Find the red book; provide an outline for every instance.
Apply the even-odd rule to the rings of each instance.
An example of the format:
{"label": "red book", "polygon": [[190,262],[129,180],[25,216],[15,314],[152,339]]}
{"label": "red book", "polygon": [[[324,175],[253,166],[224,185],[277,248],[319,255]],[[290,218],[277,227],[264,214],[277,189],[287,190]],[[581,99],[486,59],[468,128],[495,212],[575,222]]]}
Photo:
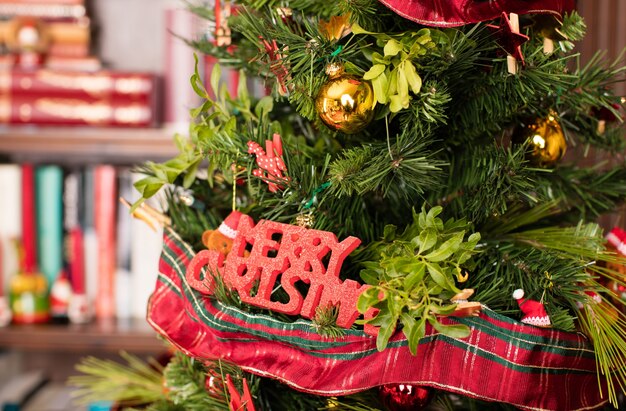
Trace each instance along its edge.
{"label": "red book", "polygon": [[94,184],[95,206],[94,222],[96,234],[98,239],[98,261],[96,307],[96,317],[101,318],[111,318],[115,316],[115,284],[116,252],[115,237],[117,198],[116,171],[114,167],[109,165],[100,165],[95,168]]}
{"label": "red book", "polygon": [[35,180],[34,167],[32,164],[22,164],[22,234],[23,252],[22,269],[27,274],[32,274],[37,272],[37,247],[36,224]]}
{"label": "red book", "polygon": [[110,97],[101,99],[80,97],[53,97],[22,94],[0,96],[0,124],[74,125],[114,126],[129,127],[151,127],[157,125],[155,101],[130,100],[123,97]]}
{"label": "red book", "polygon": [[0,0],[0,4],[11,4],[32,5],[34,4],[41,5],[84,5],[86,0]]}
{"label": "red book", "polygon": [[65,43],[59,42],[57,43],[52,43],[47,50],[47,56],[78,57],[85,57],[90,55],[90,44],[72,43]]}
{"label": "red book", "polygon": [[0,16],[4,17],[19,16],[26,16],[46,18],[72,18],[81,17],[86,15],[86,9],[83,1],[77,0],[61,0],[53,3],[45,0],[37,1],[14,1],[0,0]]}
{"label": "red book", "polygon": [[100,71],[102,68],[102,63],[97,57],[93,56],[80,57],[64,56],[47,56],[43,64],[47,69],[69,71],[92,72]]}
{"label": "red book", "polygon": [[157,83],[157,78],[155,74],[142,72],[122,72],[105,70],[92,72],[58,71],[46,69],[32,70],[17,70],[4,70],[0,72],[0,94],[21,95],[33,95],[46,96],[100,99],[115,96],[122,96],[129,99],[148,100],[153,100],[156,93]]}

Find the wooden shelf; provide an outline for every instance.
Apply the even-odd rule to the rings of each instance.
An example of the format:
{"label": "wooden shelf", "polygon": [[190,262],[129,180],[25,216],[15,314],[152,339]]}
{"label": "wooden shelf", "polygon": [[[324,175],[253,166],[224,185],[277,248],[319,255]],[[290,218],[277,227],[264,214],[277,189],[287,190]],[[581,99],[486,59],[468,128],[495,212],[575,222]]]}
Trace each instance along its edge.
{"label": "wooden shelf", "polygon": [[173,139],[174,132],[157,128],[110,128],[88,127],[46,127],[25,126],[21,127],[0,127],[0,156],[6,156],[12,161],[51,162],[74,163],[107,162],[115,164],[133,164],[149,160],[158,161],[170,158],[178,154]]}
{"label": "wooden shelf", "polygon": [[5,328],[0,328],[0,348],[5,348],[28,351],[44,351],[48,353],[59,352],[84,353],[95,355],[106,352],[116,353],[122,350],[135,353],[160,353],[166,350],[166,344],[157,337],[157,333],[143,320],[96,322],[82,325],[74,324],[11,325]]}

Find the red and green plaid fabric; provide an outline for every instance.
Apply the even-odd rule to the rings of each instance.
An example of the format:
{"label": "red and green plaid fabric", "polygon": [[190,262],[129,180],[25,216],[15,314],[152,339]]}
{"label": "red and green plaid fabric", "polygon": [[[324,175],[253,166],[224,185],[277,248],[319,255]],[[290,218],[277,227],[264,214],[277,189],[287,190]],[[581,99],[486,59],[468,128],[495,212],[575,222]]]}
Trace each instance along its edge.
{"label": "red and green plaid fabric", "polygon": [[461,322],[471,327],[471,335],[464,339],[455,339],[438,334],[429,328],[414,357],[410,354],[406,340],[401,332],[396,333],[384,351],[377,351],[374,338],[358,330],[346,330],[346,336],[335,341],[320,336],[310,321],[301,319],[288,324],[266,315],[254,315],[207,298],[190,287],[185,280],[186,267],[194,255],[193,250],[174,233],[170,232],[165,235],[156,288],[149,303],[148,320],[157,331],[187,355],[205,361],[220,359],[229,361],[252,373],[276,379],[295,389],[314,394],[333,396],[350,394],[385,384],[400,383],[427,386],[489,401],[505,402],[527,410],[593,410],[607,403],[606,394],[602,398],[596,371],[594,352],[583,335],[529,326],[484,309],[479,317],[443,319],[448,323]]}

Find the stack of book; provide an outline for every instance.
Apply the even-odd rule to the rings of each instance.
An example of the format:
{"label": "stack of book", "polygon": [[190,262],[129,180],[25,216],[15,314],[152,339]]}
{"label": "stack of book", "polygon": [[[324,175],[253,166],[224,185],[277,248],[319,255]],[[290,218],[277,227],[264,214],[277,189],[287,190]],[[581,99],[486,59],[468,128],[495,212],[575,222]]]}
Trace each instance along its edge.
{"label": "stack of book", "polygon": [[91,44],[91,22],[86,13],[85,0],[0,0],[0,124],[81,125],[133,127],[150,127],[158,125],[158,79],[154,73],[111,70],[103,69],[100,60],[90,54]]}
{"label": "stack of book", "polygon": [[100,68],[100,63],[98,59],[90,55],[91,35],[91,22],[86,13],[85,0],[0,0],[0,41],[4,46],[4,56],[3,61],[6,66],[15,64],[27,67],[42,65],[53,68],[86,70],[84,69],[96,70]]}
{"label": "stack of book", "polygon": [[[162,229],[131,217],[129,209],[120,202],[121,197],[132,203],[139,195],[132,184],[141,177],[126,167],[118,167],[104,164],[65,168],[57,165],[0,164],[0,223],[0,283],[7,294],[11,291],[16,274],[26,271],[21,265],[19,245],[24,243],[27,230],[22,221],[33,227],[35,240],[34,270],[43,274],[50,290],[61,279],[69,280],[72,293],[86,296],[96,318],[145,318],[147,300],[158,275],[158,259],[161,251]],[[28,170],[34,175],[33,193],[22,193],[30,186],[23,183]],[[24,198],[34,198],[34,207],[24,208]],[[29,216],[24,216],[28,208],[35,208]],[[160,206],[159,202],[152,204],[156,210]]]}

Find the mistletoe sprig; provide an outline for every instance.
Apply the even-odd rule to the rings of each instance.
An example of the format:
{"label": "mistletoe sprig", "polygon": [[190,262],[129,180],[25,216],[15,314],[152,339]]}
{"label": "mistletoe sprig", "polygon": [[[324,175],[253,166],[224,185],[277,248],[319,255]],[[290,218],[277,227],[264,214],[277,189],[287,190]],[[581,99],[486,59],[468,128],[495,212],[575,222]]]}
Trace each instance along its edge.
{"label": "mistletoe sprig", "polygon": [[354,34],[368,34],[374,36],[377,40],[376,45],[383,48],[383,54],[373,51],[371,58],[373,65],[362,77],[366,80],[371,80],[374,93],[377,102],[383,104],[389,103],[390,112],[396,112],[409,107],[410,100],[409,91],[418,95],[422,85],[422,79],[417,71],[415,61],[436,47],[432,30],[424,28],[414,32],[407,32],[400,35],[391,35],[384,33],[375,33],[366,31],[357,24],[353,24],[352,30]]}
{"label": "mistletoe sprig", "polygon": [[403,331],[408,340],[410,351],[415,355],[420,338],[424,337],[427,322],[442,334],[456,338],[463,338],[469,336],[469,328],[464,325],[443,325],[437,316],[453,314],[456,304],[450,302],[450,298],[461,291],[457,288],[455,280],[459,282],[467,281],[466,268],[471,266],[471,257],[477,253],[476,247],[480,238],[480,233],[473,233],[466,237],[471,227],[465,220],[457,220],[451,219],[445,222],[437,217],[442,211],[442,207],[438,206],[426,211],[424,207],[419,214],[413,213],[413,222],[401,235],[396,235],[396,227],[388,226],[385,231],[385,240],[370,245],[381,260],[364,263],[365,269],[360,272],[363,280],[373,286],[358,297],[358,309],[362,314],[373,308],[380,310],[376,316],[362,322],[378,327],[377,348],[383,350],[396,329],[399,320],[402,325]]}

